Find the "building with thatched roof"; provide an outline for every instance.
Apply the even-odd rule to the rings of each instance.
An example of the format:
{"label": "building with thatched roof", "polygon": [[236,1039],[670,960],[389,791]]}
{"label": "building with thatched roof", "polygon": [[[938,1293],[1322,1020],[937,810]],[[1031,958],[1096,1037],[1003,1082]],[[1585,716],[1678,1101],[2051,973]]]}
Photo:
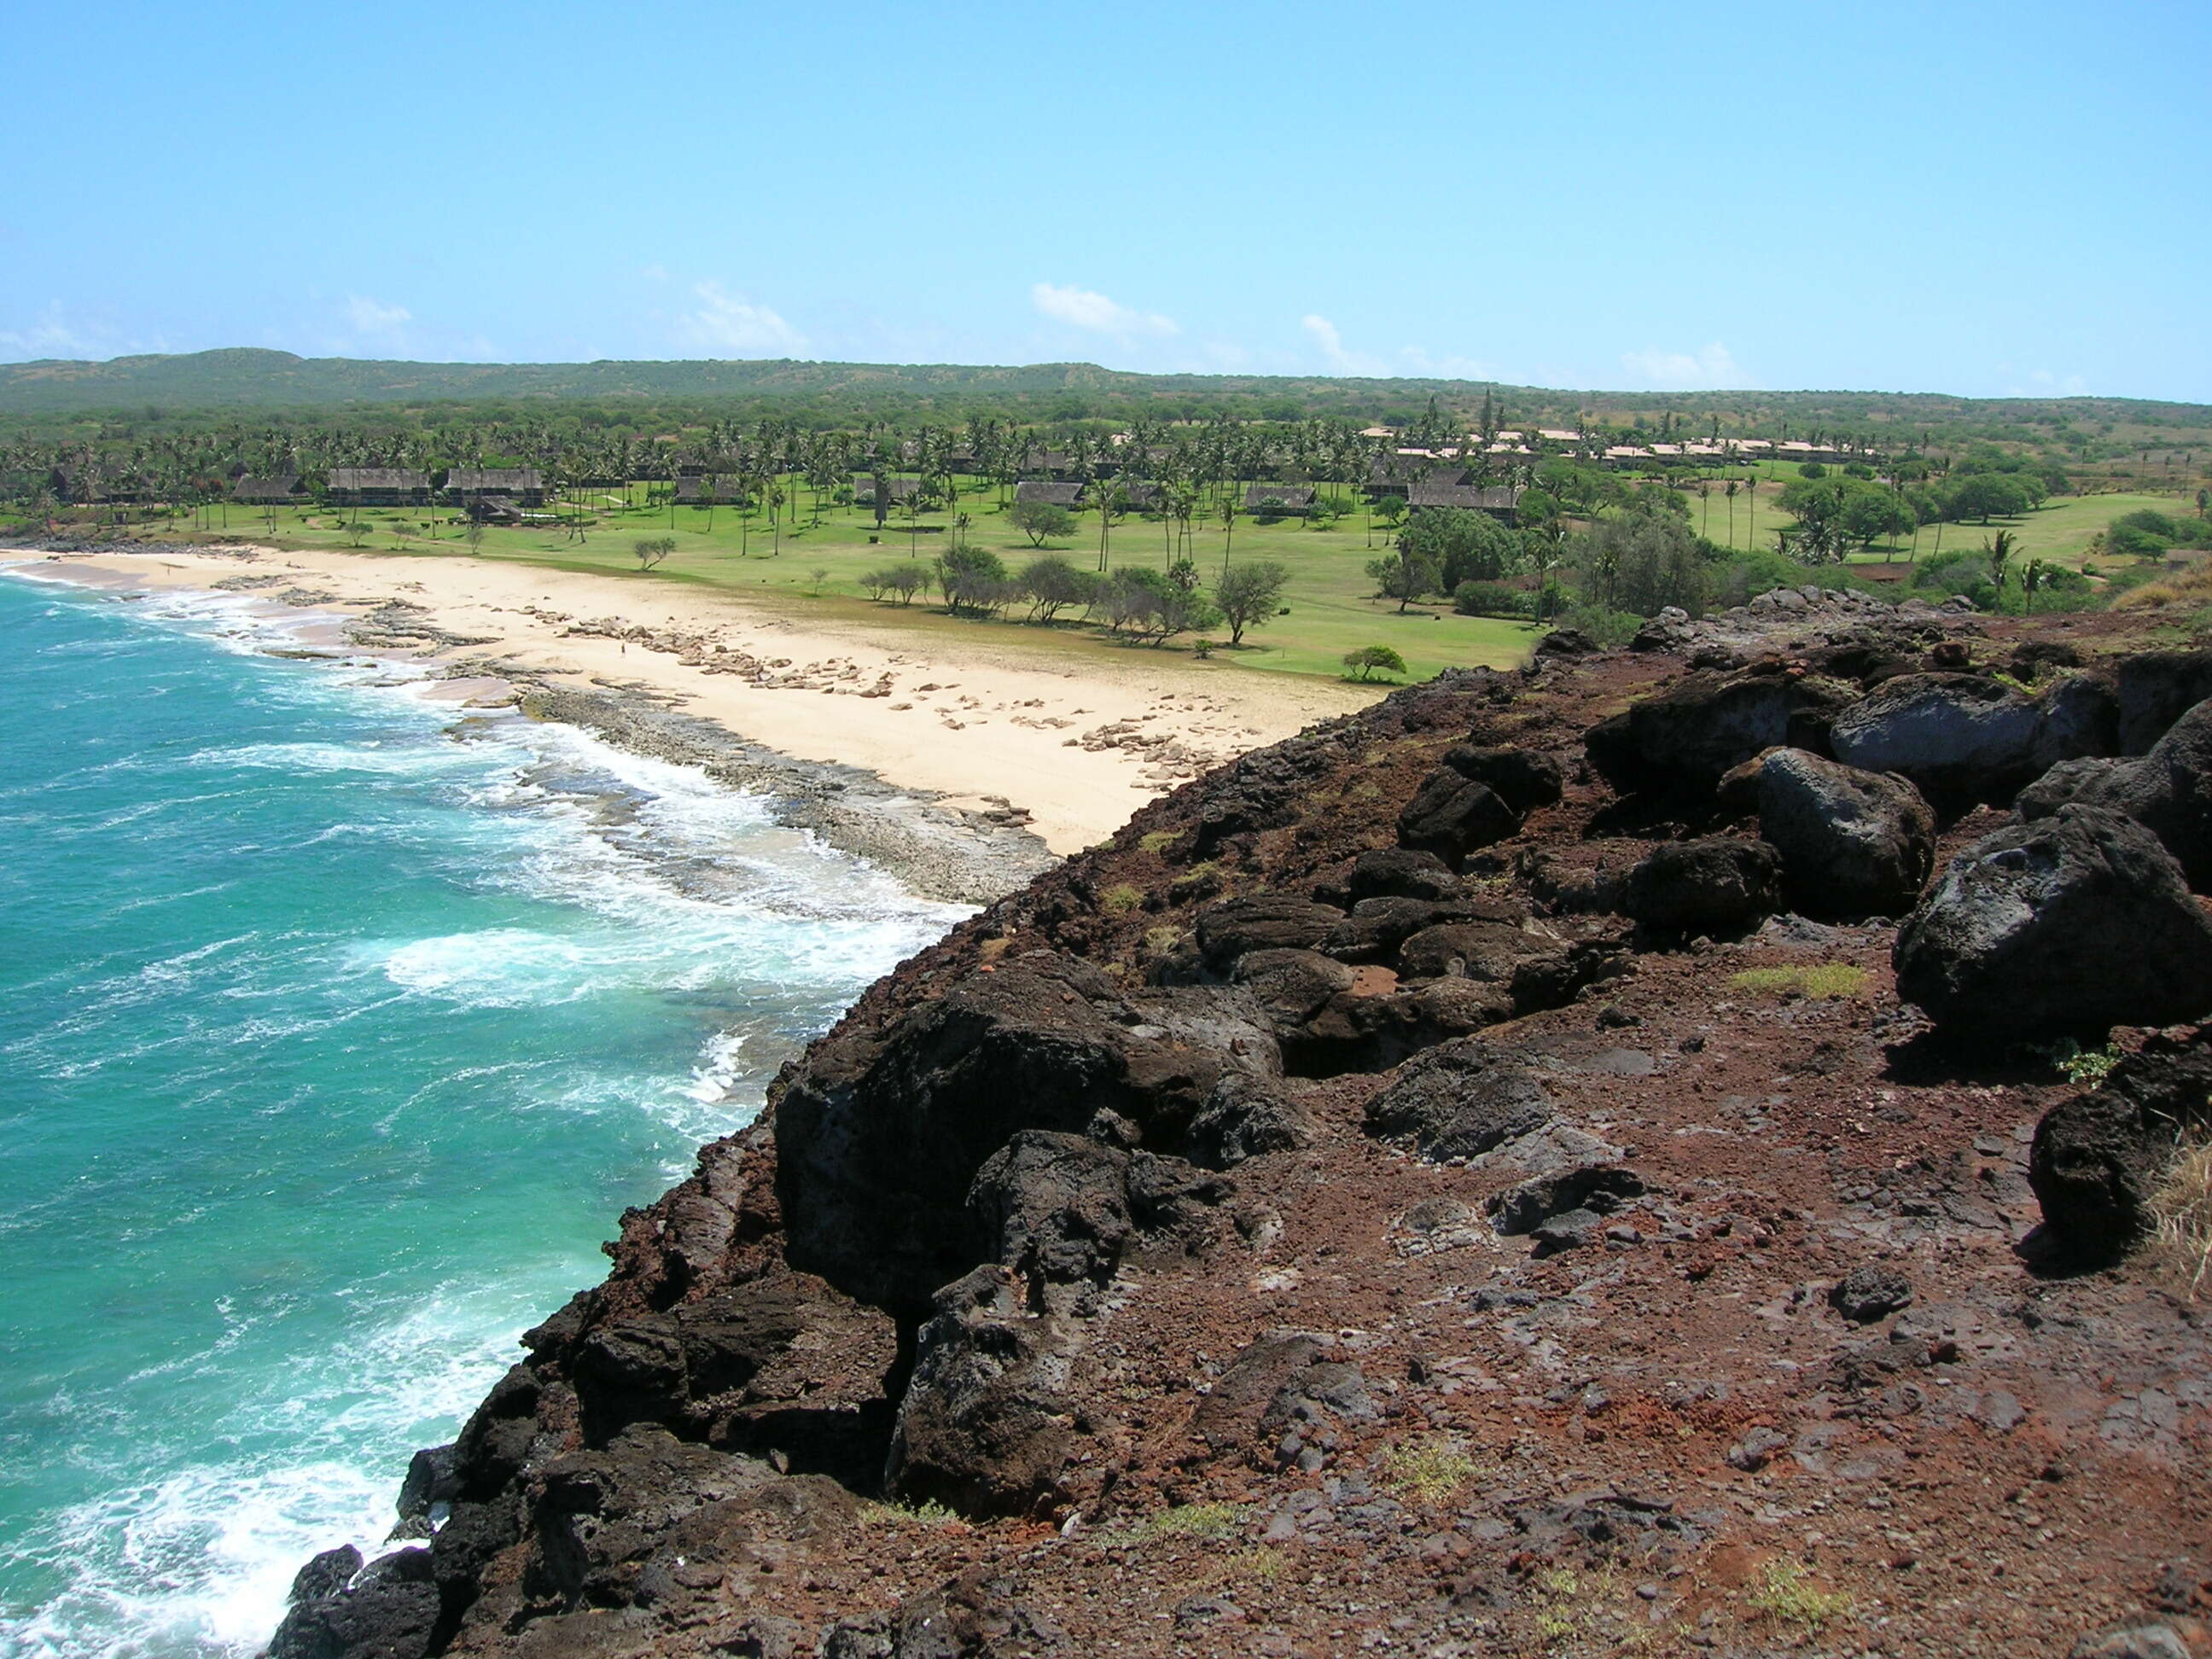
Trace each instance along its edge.
{"label": "building with thatched roof", "polygon": [[329,472],[326,491],[333,504],[351,507],[423,506],[429,504],[431,490],[428,473],[409,469],[385,468],[334,468]]}
{"label": "building with thatched roof", "polygon": [[1423,481],[1413,485],[1408,495],[1409,506],[1417,508],[1443,508],[1483,511],[1510,526],[1517,523],[1518,502],[1522,492],[1519,488],[1504,486],[1481,487],[1465,483]]}
{"label": "building with thatched roof", "polygon": [[1315,489],[1310,485],[1263,483],[1249,484],[1242,504],[1247,512],[1262,515],[1306,515],[1312,512],[1317,497]]}
{"label": "building with thatched roof", "polygon": [[497,495],[526,507],[542,506],[544,495],[542,477],[538,469],[526,467],[484,469],[454,469],[448,472],[445,490],[449,500],[464,504],[473,498]]}
{"label": "building with thatched roof", "polygon": [[1037,480],[1018,482],[1016,487],[1014,500],[1016,506],[1035,502],[1064,507],[1072,510],[1081,506],[1085,486],[1079,483]]}
{"label": "building with thatched roof", "polygon": [[[887,475],[883,480],[884,500],[887,505],[903,503],[916,495],[921,485],[918,478]],[[854,503],[857,506],[873,506],[877,499],[877,480],[872,474],[857,474],[853,480]]]}
{"label": "building with thatched roof", "polygon": [[740,504],[749,499],[744,480],[735,475],[685,475],[675,479],[677,501],[683,505],[704,506],[710,499],[718,505],[733,506]]}
{"label": "building with thatched roof", "polygon": [[1116,480],[1112,483],[1091,486],[1085,492],[1085,501],[1093,503],[1109,493],[1120,512],[1152,513],[1160,510],[1162,503],[1162,490],[1159,483],[1140,480]]}
{"label": "building with thatched roof", "polygon": [[301,496],[301,475],[295,471],[272,475],[242,475],[233,483],[230,492],[233,500],[242,504],[264,505],[288,505],[297,501]]}

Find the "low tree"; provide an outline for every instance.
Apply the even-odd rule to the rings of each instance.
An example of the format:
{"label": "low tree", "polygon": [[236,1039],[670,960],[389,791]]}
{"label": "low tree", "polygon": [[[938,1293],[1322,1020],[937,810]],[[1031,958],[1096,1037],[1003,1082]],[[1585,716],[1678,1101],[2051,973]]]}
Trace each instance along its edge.
{"label": "low tree", "polygon": [[641,571],[650,571],[676,551],[677,543],[673,537],[638,538],[633,544],[632,550]]}
{"label": "low tree", "polygon": [[1002,559],[988,550],[969,547],[949,548],[938,560],[938,585],[951,613],[985,617],[994,615],[1012,596],[1013,585],[1009,582]]}
{"label": "low tree", "polygon": [[1263,624],[1275,614],[1291,574],[1282,564],[1270,561],[1248,562],[1228,571],[1216,586],[1213,598],[1231,630],[1229,645],[1238,647],[1248,629]]}
{"label": "low tree", "polygon": [[465,539],[472,554],[479,550],[484,537],[485,528],[482,520],[471,518],[467,522],[463,532]]}
{"label": "low tree", "polygon": [[1066,508],[1054,503],[1040,501],[1020,501],[1012,506],[1008,516],[1015,526],[1029,538],[1033,547],[1041,548],[1048,538],[1064,538],[1072,535],[1075,528],[1074,515]]}
{"label": "low tree", "polygon": [[356,518],[349,521],[344,527],[349,544],[356,548],[366,547],[371,534],[371,526],[364,520]]}
{"label": "low tree", "polygon": [[1347,677],[1360,681],[1370,680],[1379,673],[1405,674],[1409,672],[1405,659],[1392,647],[1382,645],[1370,645],[1343,654],[1340,660],[1347,672]]}
{"label": "low tree", "polygon": [[1098,579],[1091,573],[1077,569],[1068,560],[1054,555],[1033,560],[1021,570],[1015,580],[1020,595],[1030,605],[1029,621],[1050,625],[1063,610],[1090,604],[1098,590]]}
{"label": "low tree", "polygon": [[1369,562],[1366,572],[1376,581],[1380,595],[1399,600],[1399,611],[1401,615],[1413,599],[1437,591],[1441,574],[1434,562],[1419,551],[1401,547],[1393,554]]}

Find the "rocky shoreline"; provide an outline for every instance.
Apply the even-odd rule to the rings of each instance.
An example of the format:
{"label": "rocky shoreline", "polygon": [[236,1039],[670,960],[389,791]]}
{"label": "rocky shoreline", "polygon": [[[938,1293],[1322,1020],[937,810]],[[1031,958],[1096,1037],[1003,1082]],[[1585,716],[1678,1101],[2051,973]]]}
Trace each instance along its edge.
{"label": "rocky shoreline", "polygon": [[[422,669],[425,658],[441,659],[426,670],[433,679],[491,682],[471,701],[477,708],[508,702],[530,718],[575,725],[631,753],[700,768],[721,784],[770,797],[777,822],[812,833],[834,848],[877,865],[921,897],[978,906],[998,898],[1054,864],[1055,857],[1010,804],[975,811],[946,805],[928,792],[896,787],[865,769],[798,759],[735,735],[711,720],[679,712],[642,684],[574,686],[504,662],[467,654],[495,641],[438,627],[422,605],[394,599],[337,620],[351,648]],[[244,571],[209,584],[216,591],[245,594],[307,612],[336,605],[339,597],[286,576]],[[27,552],[222,555],[221,546],[150,543],[120,544],[45,540],[4,544]],[[330,653],[312,650],[276,653],[312,659]],[[254,550],[241,546],[236,557],[251,563]]]}
{"label": "rocky shoreline", "polygon": [[1208,774],[982,913],[877,985],[777,1080],[761,1121],[702,1151],[693,1176],[623,1223],[609,1277],[543,1323],[453,1444],[417,1458],[391,1553],[320,1557],[304,1570],[271,1659],[465,1655],[975,1659],[1103,1653],[1717,1654],[2180,1656],[2212,1651],[2212,1320],[2143,1244],[2180,1137],[2212,1137],[2212,917],[2203,890],[2212,841],[2212,652],[2157,649],[2117,616],[2027,624],[1806,603],[1751,627],[1604,653],[1559,638],[1522,673],[1455,672]]}

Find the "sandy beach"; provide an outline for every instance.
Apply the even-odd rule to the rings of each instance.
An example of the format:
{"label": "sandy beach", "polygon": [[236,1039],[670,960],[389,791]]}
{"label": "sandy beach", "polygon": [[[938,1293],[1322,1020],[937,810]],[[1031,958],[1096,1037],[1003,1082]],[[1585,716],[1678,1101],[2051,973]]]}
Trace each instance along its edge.
{"label": "sandy beach", "polygon": [[938,635],[842,618],[818,623],[772,612],[735,594],[682,584],[437,556],[170,547],[148,551],[54,554],[38,561],[37,574],[114,589],[224,591],[333,617],[335,637],[406,655],[456,678],[455,693],[511,702],[517,686],[568,694],[573,708],[623,699],[669,711],[799,761],[853,769],[969,818],[1024,828],[1054,854],[1067,854],[1109,836],[1143,803],[1217,763],[1373,700],[1382,690],[1276,676],[1160,652],[1073,652],[1026,644],[1014,630],[977,627],[947,652]]}

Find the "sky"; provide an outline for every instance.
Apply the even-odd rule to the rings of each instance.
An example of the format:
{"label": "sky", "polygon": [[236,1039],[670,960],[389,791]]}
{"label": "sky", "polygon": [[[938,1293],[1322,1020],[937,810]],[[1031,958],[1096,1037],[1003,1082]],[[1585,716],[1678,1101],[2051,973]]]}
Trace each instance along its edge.
{"label": "sky", "polygon": [[1000,363],[1081,360],[1140,371],[1421,375],[1596,389],[1804,388],[2212,399],[2212,4],[1866,3],[1852,8],[1490,3],[1002,5],[674,3],[122,4],[12,8],[10,88],[0,107],[0,361],[266,345],[309,356],[493,361],[732,357]]}

